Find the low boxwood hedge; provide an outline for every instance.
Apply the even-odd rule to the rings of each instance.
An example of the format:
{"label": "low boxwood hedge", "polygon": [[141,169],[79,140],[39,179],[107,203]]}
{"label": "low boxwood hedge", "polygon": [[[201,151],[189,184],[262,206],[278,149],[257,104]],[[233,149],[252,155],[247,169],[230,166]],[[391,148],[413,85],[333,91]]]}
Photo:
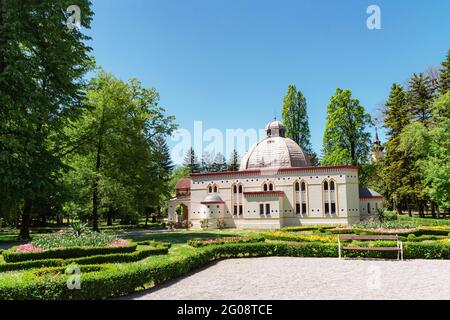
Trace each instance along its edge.
{"label": "low boxwood hedge", "polygon": [[287,232],[276,231],[274,232],[266,232],[262,234],[265,239],[272,240],[288,241],[305,242],[337,242],[337,237],[333,235],[308,235],[291,233]]}
{"label": "low boxwood hedge", "polygon": [[75,247],[59,249],[51,249],[39,252],[34,252],[20,253],[14,252],[18,247],[13,247],[7,250],[4,250],[2,254],[6,262],[17,262],[33,260],[54,259],[63,259],[83,257],[97,255],[103,255],[117,253],[128,253],[136,251],[137,243],[132,243],[128,246],[114,247]]}
{"label": "low boxwood hedge", "polygon": [[335,225],[316,225],[314,226],[294,226],[284,227],[279,230],[282,231],[291,232],[308,231],[323,230],[332,229],[338,227]]}
{"label": "low boxwood hedge", "polygon": [[[238,243],[204,247],[190,250],[180,256],[157,257],[137,263],[110,265],[102,265],[102,269],[81,273],[81,290],[68,290],[66,282],[69,276],[62,272],[62,268],[50,268],[45,272],[27,271],[22,273],[21,277],[10,277],[3,278],[0,284],[0,299],[101,299],[133,293],[138,289],[142,289],[151,285],[155,285],[170,279],[181,276],[216,259],[265,256],[320,257],[337,257],[338,253],[337,245],[333,243],[320,243],[316,242],[300,243],[274,242],[270,243]],[[443,244],[414,242],[405,244],[404,258],[450,259],[450,244]],[[345,255],[363,257],[383,254],[378,252],[370,252],[348,251]]]}
{"label": "low boxwood hedge", "polygon": [[162,255],[168,253],[168,247],[159,246],[157,247],[146,247],[130,253],[122,253],[102,255],[97,255],[79,258],[63,259],[54,259],[34,260],[11,263],[6,263],[0,264],[0,272],[23,270],[35,268],[66,266],[73,263],[82,265],[93,264],[120,263],[126,263],[139,261],[152,255]]}

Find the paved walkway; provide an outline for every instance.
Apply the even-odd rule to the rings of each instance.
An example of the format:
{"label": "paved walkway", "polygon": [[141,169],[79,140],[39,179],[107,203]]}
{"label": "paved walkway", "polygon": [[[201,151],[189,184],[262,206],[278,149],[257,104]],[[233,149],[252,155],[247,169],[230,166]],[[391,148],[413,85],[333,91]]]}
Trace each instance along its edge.
{"label": "paved walkway", "polygon": [[263,258],[252,258],[221,260],[179,279],[172,280],[149,290],[126,297],[122,299],[146,299],[150,300],[169,299],[191,299],[195,300],[212,299],[232,300],[239,299],[334,299],[450,299],[450,261],[440,260],[412,260],[400,262],[396,261],[374,260],[341,260],[334,258],[302,258],[280,257],[267,257]]}

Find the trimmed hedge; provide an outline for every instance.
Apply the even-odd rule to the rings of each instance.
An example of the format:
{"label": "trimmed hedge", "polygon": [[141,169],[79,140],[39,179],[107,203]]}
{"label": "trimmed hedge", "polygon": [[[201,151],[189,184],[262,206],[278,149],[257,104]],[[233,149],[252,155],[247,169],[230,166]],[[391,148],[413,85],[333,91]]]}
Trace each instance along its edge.
{"label": "trimmed hedge", "polygon": [[158,246],[160,247],[152,247],[141,249],[131,253],[123,253],[91,256],[64,260],[65,259],[53,259],[35,260],[10,263],[0,264],[0,272],[23,270],[35,268],[55,267],[60,266],[66,266],[73,263],[82,265],[93,264],[118,263],[126,263],[140,261],[152,255],[161,255],[169,253],[167,247]]}
{"label": "trimmed hedge", "polygon": [[132,242],[130,246],[114,247],[75,247],[60,249],[51,249],[39,252],[17,253],[13,251],[17,249],[17,247],[13,247],[7,250],[2,253],[5,261],[8,262],[18,262],[32,260],[55,259],[63,259],[83,257],[97,255],[103,255],[117,253],[128,253],[136,251],[137,244]]}
{"label": "trimmed hedge", "polygon": [[269,232],[263,233],[263,237],[269,240],[291,241],[302,242],[337,242],[337,237],[330,235],[306,235],[284,232],[276,231],[274,232]]}
{"label": "trimmed hedge", "polygon": [[[0,299],[101,299],[133,293],[136,289],[145,288],[149,285],[155,285],[170,279],[181,276],[216,259],[225,258],[268,256],[317,257],[337,257],[338,249],[336,244],[328,243],[286,243],[255,243],[229,244],[217,246],[209,246],[189,251],[183,256],[147,260],[143,262],[120,265],[102,265],[101,270],[81,273],[81,290],[68,290],[66,283],[68,276],[62,273],[62,268],[49,268],[48,272],[38,273],[32,271],[24,272],[20,278],[14,277],[2,279],[0,286]],[[406,243],[405,248],[405,258],[424,258],[428,259],[435,258],[439,259],[450,258],[450,245],[438,245],[434,243]],[[350,252],[348,256],[368,256],[367,252]],[[49,272],[52,276],[45,276]]]}
{"label": "trimmed hedge", "polygon": [[213,245],[222,245],[232,243],[251,243],[264,242],[265,238],[261,236],[246,237],[244,236],[240,236],[236,237],[225,237],[206,240],[208,239],[201,239],[197,238],[197,239],[188,240],[187,244],[193,247],[201,247]]}
{"label": "trimmed hedge", "polygon": [[170,249],[172,244],[167,242],[161,242],[153,240],[148,240],[144,241],[140,241],[136,243],[139,245],[145,245],[157,247],[158,246],[162,246],[167,248]]}
{"label": "trimmed hedge", "polygon": [[321,230],[332,229],[338,227],[335,225],[318,225],[314,226],[294,226],[284,227],[279,230],[282,231],[291,232],[308,231],[312,231]]}

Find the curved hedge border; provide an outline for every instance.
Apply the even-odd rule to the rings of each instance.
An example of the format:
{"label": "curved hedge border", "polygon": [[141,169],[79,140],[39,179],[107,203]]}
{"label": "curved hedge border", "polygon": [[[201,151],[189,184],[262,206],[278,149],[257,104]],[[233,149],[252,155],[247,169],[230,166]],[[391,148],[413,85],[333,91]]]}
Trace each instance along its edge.
{"label": "curved hedge border", "polygon": [[268,232],[262,233],[263,237],[269,240],[289,241],[304,242],[321,242],[328,243],[333,242],[337,243],[337,236],[331,235],[307,235],[291,233],[287,232],[276,231],[272,232]]}
{"label": "curved hedge border", "polygon": [[323,230],[336,228],[338,226],[334,225],[315,225],[313,226],[295,226],[283,227],[279,230],[282,231],[291,232],[308,231]]}
{"label": "curved hedge border", "polygon": [[23,270],[35,268],[56,267],[60,267],[69,265],[73,263],[83,265],[94,264],[117,263],[126,263],[139,261],[152,255],[162,255],[168,253],[168,247],[159,246],[157,247],[152,247],[141,249],[131,253],[122,253],[102,255],[97,255],[78,258],[66,259],[68,260],[60,259],[49,259],[26,261],[11,263],[0,264],[0,272]]}
{"label": "curved hedge border", "polygon": [[132,242],[130,246],[114,247],[75,247],[60,249],[51,249],[39,252],[18,253],[14,252],[18,247],[13,247],[7,250],[3,251],[2,255],[3,255],[5,262],[18,262],[32,260],[55,259],[63,259],[83,257],[97,255],[103,255],[117,253],[128,253],[136,251],[137,244]]}
{"label": "curved hedge border", "polygon": [[[102,270],[85,273],[81,275],[81,290],[68,290],[66,285],[67,275],[62,274],[50,277],[38,276],[32,271],[24,272],[20,278],[5,279],[0,285],[0,299],[101,299],[134,293],[137,288],[143,289],[150,284],[155,285],[170,279],[184,275],[190,271],[202,266],[211,261],[222,258],[274,256],[309,257],[337,257],[338,251],[336,244],[326,243],[259,243],[229,244],[218,246],[209,246],[193,250],[182,256],[172,257],[164,259],[151,259],[143,262],[120,265],[102,265]],[[450,259],[450,245],[437,245],[433,243],[405,243],[405,258]],[[363,254],[358,256],[367,256]]]}

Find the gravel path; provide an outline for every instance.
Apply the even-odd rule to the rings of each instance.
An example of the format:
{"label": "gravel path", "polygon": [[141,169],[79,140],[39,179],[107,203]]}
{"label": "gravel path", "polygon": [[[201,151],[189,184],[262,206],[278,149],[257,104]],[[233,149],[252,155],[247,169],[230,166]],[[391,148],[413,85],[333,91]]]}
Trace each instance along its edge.
{"label": "gravel path", "polygon": [[280,257],[232,259],[215,262],[184,277],[176,279],[146,291],[122,298],[123,299],[142,299],[149,300],[172,299],[189,299],[193,300],[214,299],[230,300],[243,299],[285,299],[289,300],[302,299],[350,299],[354,300],[363,299],[450,299],[450,261],[440,260],[411,260],[402,262],[381,260],[341,260],[334,258],[302,258]]}

